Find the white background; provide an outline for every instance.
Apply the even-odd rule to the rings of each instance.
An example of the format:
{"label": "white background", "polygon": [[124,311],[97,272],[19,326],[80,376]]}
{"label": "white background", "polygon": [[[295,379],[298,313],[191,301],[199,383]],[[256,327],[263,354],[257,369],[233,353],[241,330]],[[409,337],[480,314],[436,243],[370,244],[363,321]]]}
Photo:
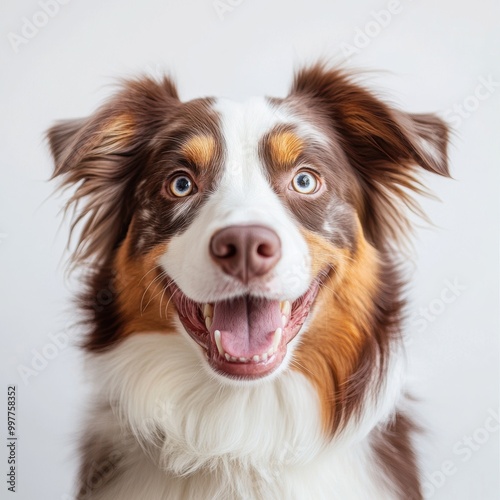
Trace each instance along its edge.
{"label": "white background", "polygon": [[[64,251],[69,229],[58,214],[64,198],[52,197],[51,163],[43,137],[44,130],[57,119],[88,115],[111,92],[115,77],[169,71],[176,77],[183,100],[205,95],[219,95],[239,99],[261,94],[285,96],[294,68],[323,56],[345,63],[342,44],[349,44],[359,51],[348,60],[349,67],[382,71],[367,74],[367,81],[401,107],[414,112],[439,111],[457,126],[450,151],[453,179],[425,178],[442,203],[427,200],[422,203],[436,226],[419,229],[415,237],[414,273],[408,292],[408,354],[413,392],[419,399],[417,420],[427,429],[419,440],[428,498],[458,500],[499,499],[498,431],[483,431],[490,412],[498,410],[498,291],[499,83],[480,91],[482,101],[473,97],[482,78],[500,82],[498,1],[402,0],[385,27],[374,24],[374,13],[387,8],[387,0],[338,1],[304,0],[287,1],[245,0],[220,17],[211,0],[182,1],[146,0],[138,2],[111,0],[71,0],[29,39],[14,50],[13,34],[21,36],[24,19],[43,21],[37,0],[3,0],[0,33],[1,68],[0,293],[1,368],[2,372],[0,436],[5,436],[6,384],[18,385],[18,494],[8,494],[2,478],[0,486],[0,498],[69,500],[75,471],[75,433],[79,426],[85,394],[79,352],[70,346],[55,353],[48,348],[50,334],[72,335],[66,327],[76,317],[69,298],[76,287],[64,279]],[[33,357],[44,350],[54,357],[24,382],[18,370],[32,366]],[[0,444],[0,477],[5,478],[6,448]],[[447,305],[440,298],[449,281],[460,284],[459,292],[444,291]],[[455,105],[466,106],[466,118],[451,111]],[[444,478],[439,472],[444,461],[450,474]],[[430,320],[424,318],[420,308],[432,309]],[[369,37],[363,40],[359,30],[367,28]]]}

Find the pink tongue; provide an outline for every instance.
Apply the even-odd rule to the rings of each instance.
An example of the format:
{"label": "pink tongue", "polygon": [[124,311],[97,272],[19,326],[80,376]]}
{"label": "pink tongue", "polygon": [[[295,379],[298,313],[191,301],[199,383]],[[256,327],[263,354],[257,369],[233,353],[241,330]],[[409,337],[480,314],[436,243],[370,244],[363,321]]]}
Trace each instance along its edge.
{"label": "pink tongue", "polygon": [[245,297],[242,297],[228,301],[215,303],[213,321],[210,329],[212,333],[216,330],[221,331],[221,340],[224,351],[233,357],[249,357],[265,353],[272,347],[274,334],[277,328],[282,327],[279,301],[275,301]]}

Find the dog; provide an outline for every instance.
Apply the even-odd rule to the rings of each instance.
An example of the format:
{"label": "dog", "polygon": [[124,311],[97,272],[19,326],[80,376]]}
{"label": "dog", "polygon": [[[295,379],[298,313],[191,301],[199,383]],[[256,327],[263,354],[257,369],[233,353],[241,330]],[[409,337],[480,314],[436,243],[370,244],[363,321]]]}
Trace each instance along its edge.
{"label": "dog", "polygon": [[67,205],[76,209],[72,228],[80,228],[72,263],[81,268],[85,287],[78,299],[87,333],[82,344],[89,358],[87,367],[95,391],[81,443],[81,463],[77,498],[97,500],[224,499],[384,499],[422,499],[417,459],[412,442],[415,429],[405,387],[402,323],[404,303],[400,250],[410,231],[406,208],[419,210],[412,194],[425,192],[420,179],[424,170],[449,177],[447,156],[448,126],[434,114],[408,114],[382,101],[354,75],[321,62],[299,69],[286,98],[252,98],[244,102],[205,97],[182,103],[172,80],[144,77],[124,82],[119,91],[90,117],[56,123],[47,134],[55,165],[54,177],[75,190]]}

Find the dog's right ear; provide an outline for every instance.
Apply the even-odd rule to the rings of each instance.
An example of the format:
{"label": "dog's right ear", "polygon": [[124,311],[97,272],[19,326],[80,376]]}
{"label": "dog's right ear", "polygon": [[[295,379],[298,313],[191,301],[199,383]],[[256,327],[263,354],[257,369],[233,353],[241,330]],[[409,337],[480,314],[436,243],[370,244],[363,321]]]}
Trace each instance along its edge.
{"label": "dog's right ear", "polygon": [[179,103],[177,92],[173,83],[167,78],[160,82],[147,78],[125,82],[122,89],[108,102],[88,118],[62,121],[52,127],[46,134],[55,163],[54,177],[61,177],[63,187],[75,185],[76,189],[66,208],[75,207],[72,230],[81,222],[85,220],[73,258],[76,263],[90,258],[100,261],[106,260],[125,235],[133,213],[134,181],[140,171],[140,164],[146,160],[147,144],[163,124],[169,119]]}

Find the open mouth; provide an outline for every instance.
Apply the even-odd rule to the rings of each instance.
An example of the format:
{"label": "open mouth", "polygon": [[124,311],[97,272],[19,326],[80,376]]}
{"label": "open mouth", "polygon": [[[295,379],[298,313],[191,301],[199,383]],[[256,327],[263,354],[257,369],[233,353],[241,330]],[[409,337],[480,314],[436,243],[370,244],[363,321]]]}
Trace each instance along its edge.
{"label": "open mouth", "polygon": [[286,355],[288,343],[295,337],[309,314],[319,289],[319,280],[314,280],[309,289],[300,297],[294,301],[281,301],[255,297],[251,295],[244,295],[228,300],[203,304],[190,300],[173,282],[169,286],[180,320],[187,332],[205,351],[209,364],[219,373],[233,378],[254,379],[266,376],[279,367]]}

